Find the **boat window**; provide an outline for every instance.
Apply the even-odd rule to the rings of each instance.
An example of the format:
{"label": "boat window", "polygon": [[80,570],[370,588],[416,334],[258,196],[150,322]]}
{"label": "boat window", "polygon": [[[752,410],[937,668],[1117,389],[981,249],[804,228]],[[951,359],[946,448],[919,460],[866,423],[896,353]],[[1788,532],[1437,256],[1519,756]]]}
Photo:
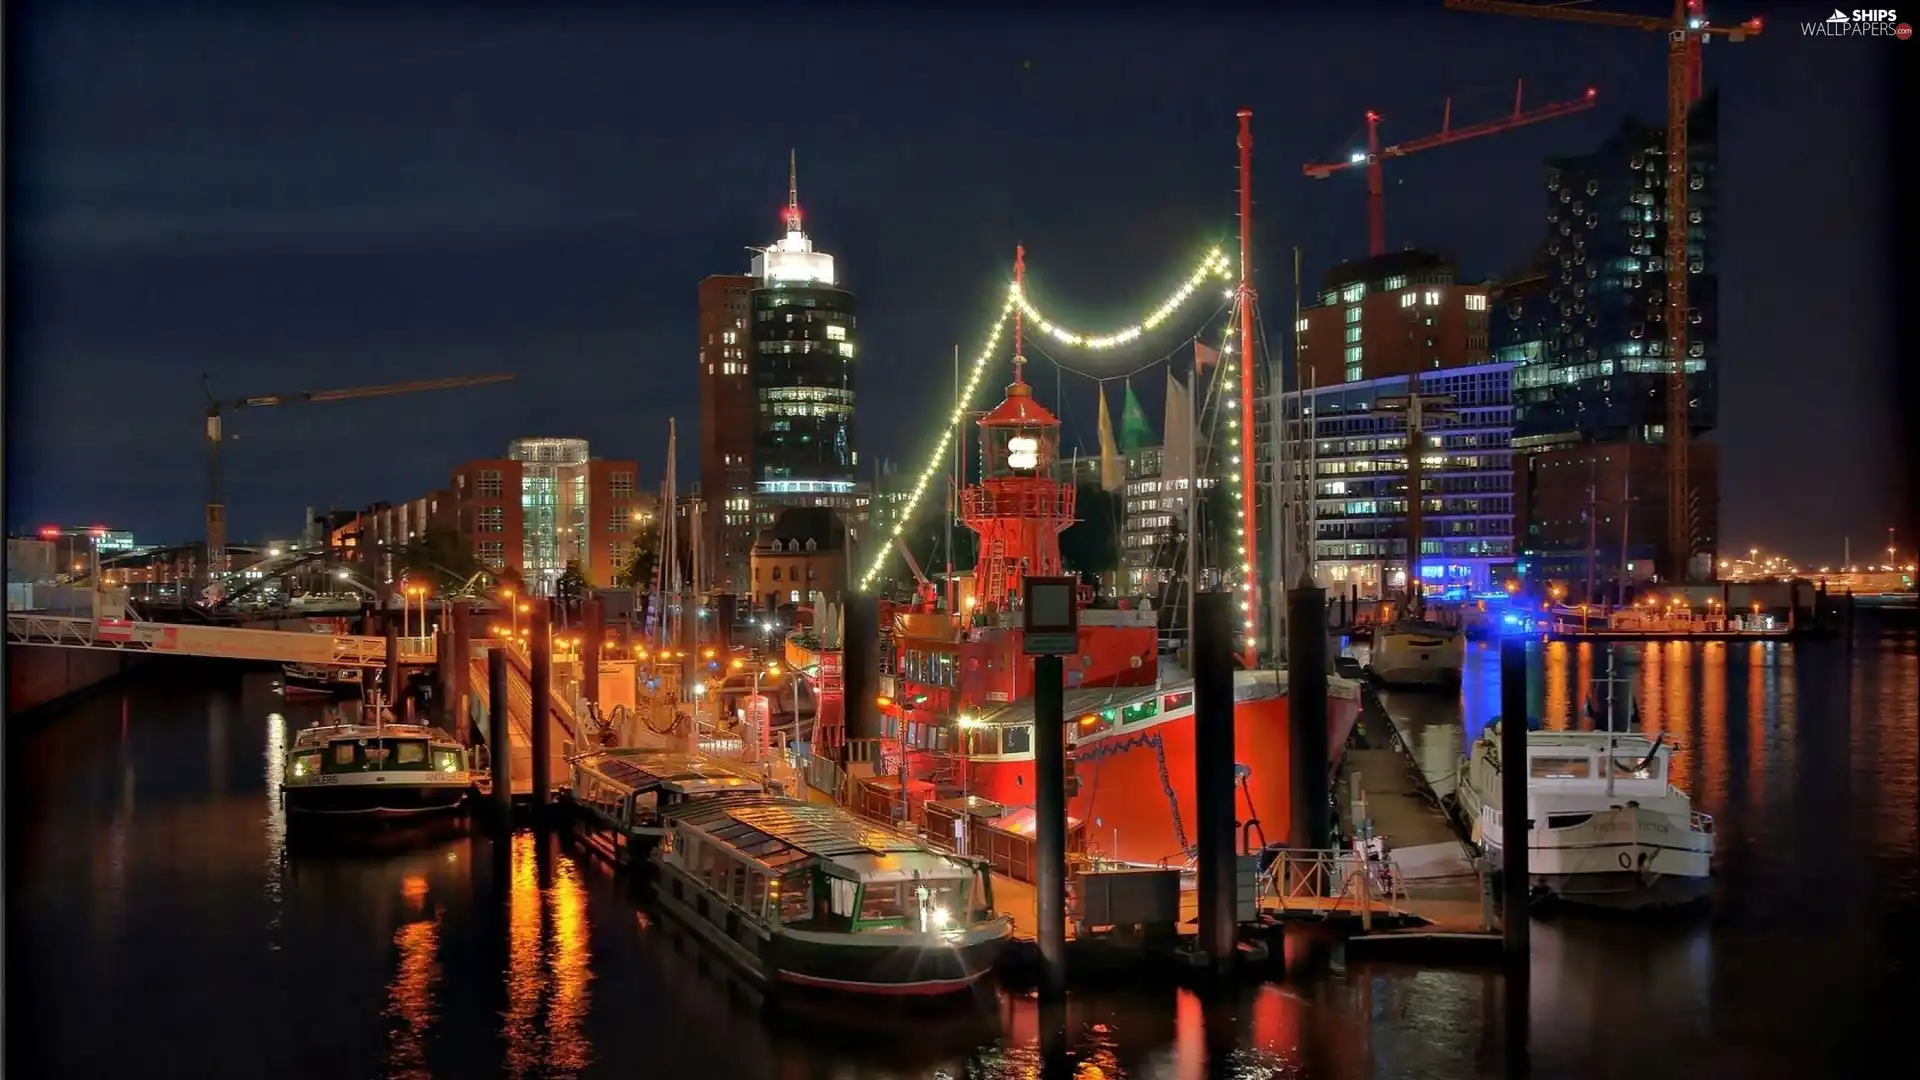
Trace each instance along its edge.
{"label": "boat window", "polygon": [[851,916],[853,909],[853,901],[858,888],[858,883],[838,878],[829,878],[830,908],[833,914],[843,916]]}
{"label": "boat window", "polygon": [[902,901],[902,887],[900,882],[867,882],[862,889],[859,917],[862,921],[889,920],[903,918],[908,912]]}
{"label": "boat window", "polygon": [[769,890],[767,874],[757,871],[749,873],[747,880],[747,889],[744,906],[757,914],[766,915],[766,906]]}
{"label": "boat window", "polygon": [[654,820],[657,816],[658,793],[654,791],[648,791],[634,796],[632,802],[632,820],[636,822],[645,822]]}
{"label": "boat window", "polygon": [[1031,752],[1032,725],[1021,725],[1002,728],[1003,746],[1003,754],[1019,754]]}
{"label": "boat window", "polygon": [[1150,718],[1156,715],[1158,711],[1158,702],[1152,698],[1123,707],[1120,711],[1120,718],[1123,725],[1136,723]]}
{"label": "boat window", "polygon": [[736,863],[732,868],[730,887],[727,895],[736,906],[747,907],[751,893],[749,892],[748,871],[745,866]]}
{"label": "boat window", "polygon": [[782,924],[791,925],[805,922],[812,918],[811,871],[800,871],[785,875],[779,882],[778,909],[779,920]]}
{"label": "boat window", "polygon": [[354,763],[356,756],[356,746],[349,742],[342,742],[334,745],[334,764],[349,765]]}
{"label": "boat window", "polygon": [[1546,779],[1584,779],[1592,776],[1591,759],[1587,757],[1567,757],[1536,755],[1529,758],[1531,778]]}
{"label": "boat window", "polygon": [[1000,753],[1000,728],[985,727],[968,729],[965,734],[967,742],[966,752],[975,755],[996,755]]}
{"label": "boat window", "polygon": [[923,880],[907,887],[913,901],[911,908],[917,919],[920,902],[919,889],[926,889],[925,901],[932,929],[942,929],[959,923],[965,917],[965,883],[960,880],[947,879]]}
{"label": "boat window", "polygon": [[312,774],[320,772],[322,763],[322,756],[318,754],[297,757],[295,764],[295,776]]}
{"label": "boat window", "polygon": [[451,772],[459,771],[459,752],[451,750],[442,750],[437,755],[436,766],[440,771]]}
{"label": "boat window", "polygon": [[420,764],[426,762],[428,748],[426,743],[413,741],[403,741],[396,744],[396,763],[401,765]]}
{"label": "boat window", "polygon": [[1170,712],[1190,707],[1194,696],[1191,690],[1178,693],[1165,695],[1163,704],[1165,709]]}

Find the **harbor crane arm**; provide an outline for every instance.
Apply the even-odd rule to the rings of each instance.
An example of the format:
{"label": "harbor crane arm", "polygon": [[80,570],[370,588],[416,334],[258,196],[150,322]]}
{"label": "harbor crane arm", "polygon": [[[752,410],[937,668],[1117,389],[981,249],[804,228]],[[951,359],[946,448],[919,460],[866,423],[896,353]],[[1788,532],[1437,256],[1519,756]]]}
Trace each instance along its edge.
{"label": "harbor crane arm", "polygon": [[902,537],[896,535],[894,539],[918,585],[921,595],[930,603],[932,598],[936,593],[935,587],[925,573]]}
{"label": "harbor crane arm", "polygon": [[1385,158],[1398,157],[1585,111],[1595,107],[1598,91],[1589,88],[1580,98],[1547,104],[1528,109],[1523,107],[1524,81],[1517,81],[1512,113],[1504,117],[1456,128],[1451,125],[1451,98],[1446,101],[1441,130],[1433,134],[1383,147],[1379,143],[1379,114],[1370,110],[1366,115],[1368,148],[1365,153],[1354,153],[1345,161],[1304,165],[1303,172],[1309,178],[1325,179],[1339,171],[1363,166],[1367,169],[1370,255],[1385,254],[1384,187],[1382,163]]}
{"label": "harbor crane arm", "polygon": [[302,392],[222,400],[213,395],[210,379],[203,375],[208,401],[205,413],[205,437],[207,449],[208,497],[206,508],[206,573],[210,581],[224,562],[226,538],[222,451],[224,441],[223,418],[226,411],[312,403],[319,403],[493,384],[515,379],[510,373],[432,379],[354,388]]}
{"label": "harbor crane arm", "polygon": [[1765,23],[1758,16],[1737,24],[1716,26],[1707,19],[1703,0],[1674,0],[1671,17],[1663,19],[1612,13],[1569,6],[1512,2],[1508,0],[1442,0],[1446,9],[1568,22],[1664,34],[1668,40],[1666,137],[1665,242],[1663,261],[1666,290],[1663,316],[1669,373],[1664,431],[1667,453],[1667,509],[1666,550],[1658,568],[1674,582],[1686,581],[1697,535],[1693,523],[1694,499],[1689,460],[1691,394],[1686,369],[1691,352],[1688,346],[1688,275],[1701,270],[1690,260],[1687,224],[1690,180],[1688,118],[1691,106],[1704,93],[1700,51],[1705,41],[1718,36],[1737,43],[1761,34]]}

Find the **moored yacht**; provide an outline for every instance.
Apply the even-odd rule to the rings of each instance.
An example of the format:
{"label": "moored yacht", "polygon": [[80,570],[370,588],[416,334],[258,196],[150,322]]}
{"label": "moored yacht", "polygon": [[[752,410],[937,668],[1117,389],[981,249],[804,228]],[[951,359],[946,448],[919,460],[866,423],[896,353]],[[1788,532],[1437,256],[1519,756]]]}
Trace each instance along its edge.
{"label": "moored yacht", "polygon": [[301,729],[286,755],[281,794],[291,822],[364,823],[415,819],[456,812],[462,807],[473,782],[467,748],[440,728],[378,722],[370,724],[339,723]]}
{"label": "moored yacht", "polygon": [[[1689,796],[1669,782],[1672,747],[1663,737],[1650,739],[1640,733],[1535,731],[1527,738],[1529,874],[1536,893],[1573,904],[1627,910],[1644,910],[1691,905],[1709,898],[1714,838],[1712,819],[1693,810]],[[1497,869],[1501,865],[1502,801],[1499,721],[1484,729],[1458,774],[1456,802],[1478,845]]]}
{"label": "moored yacht", "polygon": [[1369,671],[1378,682],[1391,687],[1452,689],[1459,686],[1464,666],[1466,635],[1459,627],[1430,618],[1423,602],[1416,598],[1395,620],[1376,629],[1372,636],[1369,658]]}

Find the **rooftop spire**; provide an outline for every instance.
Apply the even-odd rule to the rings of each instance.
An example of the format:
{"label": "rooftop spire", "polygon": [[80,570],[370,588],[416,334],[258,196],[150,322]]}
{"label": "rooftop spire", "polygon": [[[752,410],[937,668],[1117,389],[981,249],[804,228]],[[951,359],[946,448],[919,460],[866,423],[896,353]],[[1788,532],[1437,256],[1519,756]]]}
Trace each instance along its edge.
{"label": "rooftop spire", "polygon": [[797,194],[797,150],[790,150],[789,189],[789,200],[785,213],[786,229],[791,232],[802,232],[802,217]]}

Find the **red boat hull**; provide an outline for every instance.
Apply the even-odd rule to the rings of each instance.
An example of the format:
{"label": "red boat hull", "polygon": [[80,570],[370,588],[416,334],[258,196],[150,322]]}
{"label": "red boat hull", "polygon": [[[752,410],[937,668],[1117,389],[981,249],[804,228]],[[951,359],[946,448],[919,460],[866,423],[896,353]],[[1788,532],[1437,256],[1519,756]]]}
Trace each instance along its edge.
{"label": "red boat hull", "polygon": [[[1069,801],[1069,815],[1084,828],[1087,852],[1129,863],[1183,865],[1195,840],[1195,730],[1190,711],[1128,733],[1114,732],[1080,744],[1069,754],[1080,789]],[[1235,713],[1235,759],[1243,774],[1236,786],[1236,818],[1249,848],[1287,841],[1291,818],[1291,733],[1286,696],[1240,702]],[[970,793],[1011,807],[1033,804],[1033,761],[1027,760],[969,760],[964,784]],[[1335,696],[1329,700],[1329,748],[1336,763],[1358,715],[1359,701]]]}

